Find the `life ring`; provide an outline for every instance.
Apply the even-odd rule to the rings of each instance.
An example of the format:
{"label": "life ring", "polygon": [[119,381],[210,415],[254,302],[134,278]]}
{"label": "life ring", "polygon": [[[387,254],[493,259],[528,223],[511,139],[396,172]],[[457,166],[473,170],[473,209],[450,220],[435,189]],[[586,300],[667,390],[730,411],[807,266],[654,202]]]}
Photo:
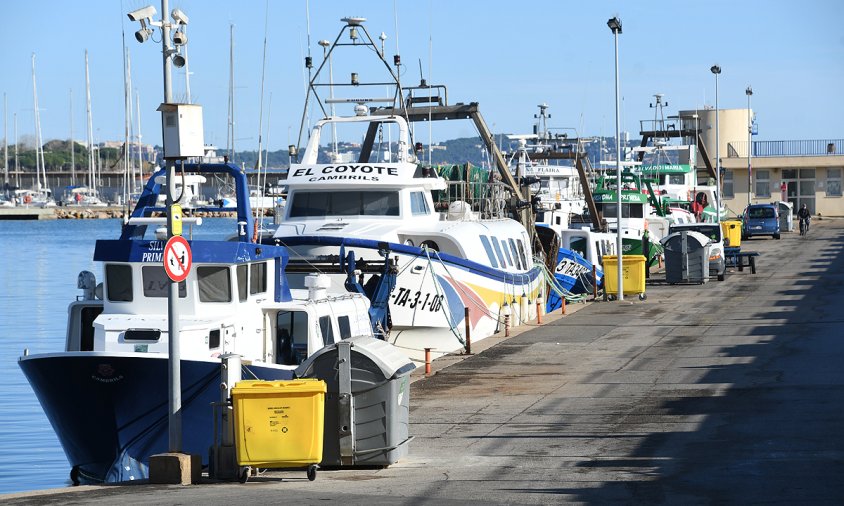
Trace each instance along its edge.
{"label": "life ring", "polygon": [[31,195],[25,195],[23,199],[24,204],[28,204],[32,202],[32,198]]}

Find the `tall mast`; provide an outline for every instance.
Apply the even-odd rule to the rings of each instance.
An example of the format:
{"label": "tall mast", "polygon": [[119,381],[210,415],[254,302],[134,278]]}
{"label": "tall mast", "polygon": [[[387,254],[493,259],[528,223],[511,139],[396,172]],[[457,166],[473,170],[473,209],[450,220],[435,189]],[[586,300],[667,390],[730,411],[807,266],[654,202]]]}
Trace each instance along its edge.
{"label": "tall mast", "polygon": [[76,185],[75,162],[75,143],[73,133],[73,98],[72,87],[69,92],[70,102],[70,137],[71,165],[71,185]]}
{"label": "tall mast", "polygon": [[96,190],[95,174],[94,169],[93,143],[92,120],[91,106],[90,85],[88,58],[88,52],[86,48],[85,53],[85,68],[86,90],[87,131],[89,164],[88,185],[92,190]]}
{"label": "tall mast", "polygon": [[139,93],[136,89],[137,120],[137,175],[133,174],[133,181],[136,185],[138,180],[143,180],[143,169],[142,146],[141,121],[141,113]]}
{"label": "tall mast", "polygon": [[15,136],[14,161],[14,165],[16,176],[16,182],[15,186],[19,188],[20,186],[20,174],[18,166],[18,140],[17,119],[17,115],[16,111],[13,115],[13,119]]}
{"label": "tall mast", "polygon": [[41,190],[42,186],[41,181],[41,174],[43,168],[44,176],[44,187],[46,187],[46,170],[43,166],[44,164],[40,123],[40,116],[38,103],[36,79],[35,74],[35,52],[32,55],[32,76],[33,90],[34,110],[36,137],[36,151],[35,155],[36,163],[36,177],[37,181],[36,186],[36,190]]}
{"label": "tall mast", "polygon": [[234,53],[233,49],[234,43],[234,38],[233,33],[234,25],[230,23],[230,63],[229,86],[228,115],[227,148],[229,152],[229,162],[234,162],[234,151],[235,153],[234,140],[235,135],[234,132]]}
{"label": "tall mast", "polygon": [[8,188],[9,179],[8,176],[8,142],[7,119],[7,97],[4,91],[4,193]]}
{"label": "tall mast", "polygon": [[124,191],[124,203],[128,205],[130,191],[130,168],[131,161],[130,138],[130,130],[132,110],[131,85],[131,73],[128,47],[124,46],[123,50],[124,54],[124,183],[123,187]]}

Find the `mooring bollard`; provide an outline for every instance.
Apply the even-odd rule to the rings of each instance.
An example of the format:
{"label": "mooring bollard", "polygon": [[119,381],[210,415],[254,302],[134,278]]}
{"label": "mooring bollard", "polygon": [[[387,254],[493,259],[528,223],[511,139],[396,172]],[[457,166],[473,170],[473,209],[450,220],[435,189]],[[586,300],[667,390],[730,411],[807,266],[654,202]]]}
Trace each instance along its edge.
{"label": "mooring bollard", "polygon": [[471,347],[471,340],[470,329],[471,325],[470,318],[470,309],[467,307],[465,307],[464,315],[465,319],[465,341],[466,339],[465,349],[467,354],[472,354]]}
{"label": "mooring bollard", "polygon": [[562,315],[566,315],[567,309],[567,302],[565,297],[562,297],[561,312]]}
{"label": "mooring bollard", "polygon": [[508,314],[506,315],[505,316],[505,337],[509,337],[510,335],[510,315]]}
{"label": "mooring bollard", "polygon": [[426,376],[430,375],[431,373],[431,360],[430,356],[431,348],[424,348],[425,356],[425,372]]}
{"label": "mooring bollard", "polygon": [[542,324],[541,313],[541,304],[537,298],[536,306],[537,324],[541,325]]}

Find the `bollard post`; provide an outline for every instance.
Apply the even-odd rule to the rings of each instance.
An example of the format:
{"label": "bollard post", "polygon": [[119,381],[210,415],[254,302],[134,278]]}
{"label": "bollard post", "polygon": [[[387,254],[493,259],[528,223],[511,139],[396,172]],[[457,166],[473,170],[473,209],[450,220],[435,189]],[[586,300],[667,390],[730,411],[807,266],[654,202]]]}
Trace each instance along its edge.
{"label": "bollard post", "polygon": [[509,337],[510,335],[510,315],[508,314],[506,315],[505,316],[505,337]]}
{"label": "bollard post", "polygon": [[470,309],[467,307],[464,308],[465,330],[465,341],[466,339],[465,349],[467,354],[472,354],[471,347],[471,340],[470,329],[471,325],[470,318]]}
{"label": "bollard post", "polygon": [[541,304],[537,298],[536,306],[537,324],[540,325],[542,324],[541,313]]}
{"label": "bollard post", "polygon": [[561,312],[561,314],[565,316],[567,312],[567,302],[565,297],[562,297]]}
{"label": "bollard post", "polygon": [[431,348],[424,348],[425,356],[425,375],[428,376],[431,374],[431,360],[430,356]]}
{"label": "bollard post", "polygon": [[598,287],[597,278],[597,266],[593,264],[592,269],[593,292],[593,301],[598,299],[597,298]]}

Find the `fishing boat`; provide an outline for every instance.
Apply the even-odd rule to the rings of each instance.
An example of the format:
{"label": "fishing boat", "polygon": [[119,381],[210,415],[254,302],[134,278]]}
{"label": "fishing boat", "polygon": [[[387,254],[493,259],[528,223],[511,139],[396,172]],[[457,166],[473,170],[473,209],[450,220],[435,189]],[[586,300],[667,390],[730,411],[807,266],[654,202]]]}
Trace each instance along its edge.
{"label": "fishing boat", "polygon": [[[77,279],[83,296],[69,304],[65,348],[52,353],[29,355],[26,350],[18,362],[61,442],[71,467],[71,479],[76,483],[115,482],[147,478],[149,456],[168,451],[168,294],[170,283],[163,265],[165,241],[150,231],[164,222],[157,198],[164,169],[151,178],[118,240],[96,240],[93,259],[104,269],[100,276],[84,270]],[[303,289],[290,289],[285,272],[288,259],[286,248],[253,242],[246,175],[233,164],[186,166],[185,172],[227,174],[235,180],[238,198],[237,219],[224,237],[189,241],[193,259],[187,278],[178,285],[179,342],[182,394],[183,452],[206,456],[214,437],[211,404],[220,400],[221,355],[236,354],[242,357],[243,377],[270,380],[291,378],[295,368],[308,355],[337,340],[358,335],[374,336],[372,321],[384,326],[386,302],[371,305],[352,274],[357,267],[350,256],[348,281],[357,291],[328,292],[325,276],[307,276]],[[389,286],[392,270],[378,271],[384,286]],[[184,224],[201,227],[201,218],[184,217]],[[214,207],[197,210],[214,212]]]}
{"label": "fishing boat", "polygon": [[[337,48],[350,45],[341,40],[345,32],[356,41],[353,47],[373,50],[362,52],[378,56],[378,68],[386,67],[391,78],[391,99],[362,98],[361,88],[368,85],[382,91],[385,84],[356,81],[355,97],[334,97],[331,106],[354,107],[354,115],[333,115],[316,94],[323,64],[311,78],[308,97],[317,100],[325,116],[314,123],[304,150],[294,150],[302,157],[290,167],[285,183],[288,193],[284,214],[263,242],[290,247],[291,264],[315,262],[344,248],[364,260],[376,259],[379,245],[385,243],[398,263],[397,285],[390,299],[391,330],[389,340],[415,360],[423,361],[426,347],[431,349],[434,357],[465,347],[466,340],[478,341],[501,329],[504,313],[512,313],[514,323],[534,318],[543,283],[543,268],[535,264],[532,236],[523,224],[508,217],[500,183],[463,181],[450,185],[431,164],[421,162],[422,145],[414,143],[405,105],[416,103],[409,97],[405,97],[397,76],[365,29],[363,18],[344,18],[342,30],[325,55],[328,60]],[[355,162],[332,163],[320,147],[337,132],[347,138],[364,139]],[[387,102],[393,110],[368,108],[369,102]],[[302,282],[290,273],[291,287]],[[343,282],[341,276],[333,277],[335,284]]]}

